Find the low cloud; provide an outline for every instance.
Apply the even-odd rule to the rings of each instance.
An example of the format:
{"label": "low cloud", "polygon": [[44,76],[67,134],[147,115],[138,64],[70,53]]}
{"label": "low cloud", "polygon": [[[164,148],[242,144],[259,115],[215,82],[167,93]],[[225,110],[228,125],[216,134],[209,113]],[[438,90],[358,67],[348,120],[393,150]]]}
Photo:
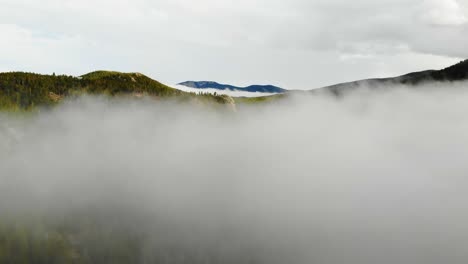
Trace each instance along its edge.
{"label": "low cloud", "polygon": [[441,84],[413,89],[397,86],[373,93],[365,89],[341,98],[324,95],[303,96],[264,105],[239,107],[238,113],[219,113],[193,107],[145,100],[125,101],[85,97],[36,114],[24,116],[0,115],[0,208],[1,212],[45,210],[54,216],[99,213],[103,222],[143,233],[146,241],[141,247],[142,255],[150,259],[158,254],[185,256],[187,263],[205,263],[209,255],[224,263],[412,263],[464,263],[468,260],[467,201],[466,159],[468,155],[467,83]]}

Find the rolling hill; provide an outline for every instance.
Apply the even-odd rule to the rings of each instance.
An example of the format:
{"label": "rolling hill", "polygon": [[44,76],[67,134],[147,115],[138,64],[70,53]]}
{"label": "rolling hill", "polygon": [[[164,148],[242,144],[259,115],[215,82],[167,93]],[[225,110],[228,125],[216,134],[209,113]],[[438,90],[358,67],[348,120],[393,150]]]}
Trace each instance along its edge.
{"label": "rolling hill", "polygon": [[[235,108],[235,103],[257,103],[271,101],[299,91],[291,91],[269,85],[254,85],[246,87],[240,87],[212,82],[185,82],[180,84],[191,88],[204,89],[208,88],[222,90],[268,93],[277,93],[273,96],[246,99],[240,98],[234,99],[226,95],[214,95],[207,93],[190,93],[169,87],[140,73],[126,73],[111,71],[95,71],[78,77],[63,75],[49,75],[21,72],[10,72],[0,73],[0,109],[13,111],[20,110],[30,110],[40,106],[49,106],[54,105],[66,98],[82,94],[141,97],[148,96],[156,99],[167,98],[178,100],[192,100],[208,104],[214,104],[229,105]],[[392,78],[369,79],[338,84],[312,90],[309,92],[330,92],[337,95],[349,92],[361,87],[367,87],[373,89],[385,88],[389,85],[399,84],[417,87],[422,84],[436,82],[468,80],[468,59],[459,63],[441,70],[430,70],[415,72]]]}
{"label": "rolling hill", "polygon": [[127,96],[138,97],[147,96],[155,98],[170,98],[178,100],[194,100],[208,103],[221,104],[232,104],[233,100],[229,96],[219,95],[202,94],[198,95],[181,91],[167,86],[140,73],[126,73],[110,71],[95,71],[78,77],[63,75],[46,75],[22,72],[14,72],[0,73],[0,109],[19,110],[28,110],[33,109],[37,106],[48,106],[53,105],[68,97],[83,94],[103,95],[114,96]]}

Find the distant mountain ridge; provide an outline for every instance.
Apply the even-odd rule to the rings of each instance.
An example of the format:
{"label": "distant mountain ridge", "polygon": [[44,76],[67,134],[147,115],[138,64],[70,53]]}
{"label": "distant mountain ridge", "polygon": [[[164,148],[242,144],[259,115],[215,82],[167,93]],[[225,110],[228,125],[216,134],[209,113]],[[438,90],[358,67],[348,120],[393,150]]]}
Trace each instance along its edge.
{"label": "distant mountain ridge", "polygon": [[288,90],[276,86],[270,85],[252,85],[245,87],[239,87],[227,84],[221,84],[216,82],[208,81],[188,81],[177,84],[191,88],[202,89],[211,89],[222,90],[237,91],[248,92],[271,93],[284,93],[288,91]]}

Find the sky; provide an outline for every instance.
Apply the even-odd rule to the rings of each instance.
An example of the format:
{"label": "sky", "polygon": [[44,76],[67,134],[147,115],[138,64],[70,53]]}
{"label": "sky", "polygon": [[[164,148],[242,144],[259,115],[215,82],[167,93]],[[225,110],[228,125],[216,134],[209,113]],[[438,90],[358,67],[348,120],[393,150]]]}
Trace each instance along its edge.
{"label": "sky", "polygon": [[290,89],[311,89],[341,82],[374,77],[394,76],[420,70],[443,68],[468,57],[468,0],[219,0],[0,0],[0,71],[23,71],[77,75],[96,70],[112,70],[143,73],[166,84],[174,84],[189,80],[207,80],[238,85],[271,84]]}

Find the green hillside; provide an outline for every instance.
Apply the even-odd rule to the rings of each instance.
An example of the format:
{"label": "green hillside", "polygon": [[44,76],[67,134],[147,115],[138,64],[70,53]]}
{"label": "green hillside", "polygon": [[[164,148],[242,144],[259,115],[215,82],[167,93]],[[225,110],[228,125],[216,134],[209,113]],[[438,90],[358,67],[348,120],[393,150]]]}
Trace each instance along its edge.
{"label": "green hillside", "polygon": [[95,71],[78,77],[63,75],[44,75],[32,73],[20,72],[16,72],[0,73],[0,109],[15,110],[31,110],[38,106],[50,106],[56,104],[65,98],[76,95],[83,94],[108,95],[113,96],[124,95],[137,97],[148,96],[158,98],[172,98],[178,100],[194,100],[201,101],[205,103],[228,104],[233,102],[231,98],[227,96],[218,96],[206,94],[198,94],[184,92],[167,86],[144,75],[139,73],[126,73],[107,71]]}

